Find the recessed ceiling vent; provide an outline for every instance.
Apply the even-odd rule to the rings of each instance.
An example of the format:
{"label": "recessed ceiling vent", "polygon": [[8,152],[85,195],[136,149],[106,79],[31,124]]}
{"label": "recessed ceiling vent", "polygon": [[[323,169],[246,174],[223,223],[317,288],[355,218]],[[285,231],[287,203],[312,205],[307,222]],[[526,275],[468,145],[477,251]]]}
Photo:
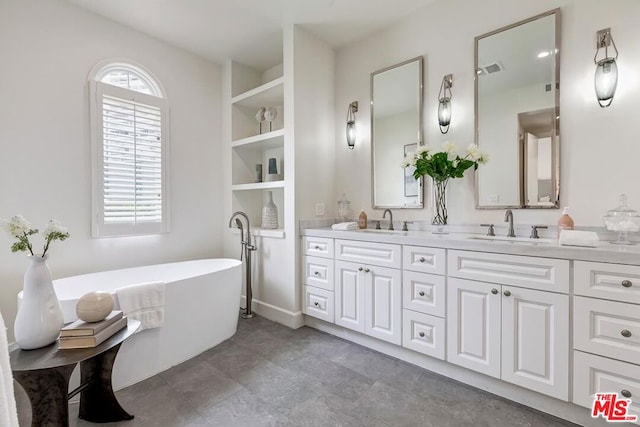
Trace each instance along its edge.
{"label": "recessed ceiling vent", "polygon": [[482,75],[493,74],[501,71],[505,69],[504,68],[502,64],[498,62],[495,62],[481,67],[479,67],[477,71],[478,75]]}

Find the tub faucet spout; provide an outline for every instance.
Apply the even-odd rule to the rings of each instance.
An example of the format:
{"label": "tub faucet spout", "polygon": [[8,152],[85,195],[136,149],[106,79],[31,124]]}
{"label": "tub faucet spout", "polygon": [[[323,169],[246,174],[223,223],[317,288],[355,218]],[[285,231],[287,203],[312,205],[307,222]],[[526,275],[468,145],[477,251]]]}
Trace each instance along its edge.
{"label": "tub faucet spout", "polygon": [[[241,239],[241,262],[244,258],[246,269],[246,306],[241,315],[242,318],[247,319],[253,318],[257,315],[252,310],[252,288],[251,283],[252,273],[251,252],[256,251],[257,247],[251,243],[250,223],[249,216],[244,212],[238,211],[233,213],[229,221],[229,228],[233,227],[234,219],[236,227],[240,229]],[[240,218],[238,217],[243,217],[246,223],[246,229],[244,226]]]}

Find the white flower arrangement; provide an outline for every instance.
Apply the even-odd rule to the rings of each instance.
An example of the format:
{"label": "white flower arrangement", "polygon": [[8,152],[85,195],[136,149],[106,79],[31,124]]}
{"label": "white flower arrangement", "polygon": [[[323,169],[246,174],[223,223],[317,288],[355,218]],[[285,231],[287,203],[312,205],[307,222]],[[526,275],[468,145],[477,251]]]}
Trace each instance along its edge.
{"label": "white flower arrangement", "polygon": [[437,181],[444,181],[450,178],[461,178],[465,170],[471,167],[477,168],[479,164],[485,164],[488,160],[488,156],[479,150],[477,144],[471,144],[466,148],[466,153],[463,158],[458,154],[458,150],[456,144],[449,142],[445,142],[442,146],[441,150],[433,150],[427,145],[419,146],[413,155],[406,156],[401,166],[404,168],[412,166],[416,168],[414,172],[414,176],[417,180],[420,176],[429,175]]}
{"label": "white flower arrangement", "polygon": [[[22,215],[18,214],[10,219],[0,219],[0,223],[9,234],[18,240],[11,245],[12,252],[28,252],[34,256],[33,247],[28,237],[38,233],[38,229],[34,229],[29,222]],[[45,240],[43,252],[41,256],[44,258],[52,241],[56,240],[65,241],[70,235],[67,229],[58,221],[54,219],[48,222],[42,233]]]}

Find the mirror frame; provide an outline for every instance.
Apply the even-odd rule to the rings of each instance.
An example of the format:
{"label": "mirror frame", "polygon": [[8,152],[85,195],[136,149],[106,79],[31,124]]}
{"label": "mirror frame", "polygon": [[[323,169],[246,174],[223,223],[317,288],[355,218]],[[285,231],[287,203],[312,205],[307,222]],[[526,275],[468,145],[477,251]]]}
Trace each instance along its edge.
{"label": "mirror frame", "polygon": [[422,55],[407,60],[373,72],[370,75],[370,115],[371,149],[371,185],[372,209],[423,209],[425,204],[424,197],[424,177],[419,178],[419,194],[421,203],[414,205],[405,206],[391,205],[382,205],[376,204],[375,150],[374,117],[374,110],[375,106],[374,97],[374,77],[384,72],[418,61],[419,85],[418,92],[419,90],[419,137],[416,143],[420,146],[424,145],[424,137],[423,126],[424,122],[423,115],[423,108],[424,98],[423,93],[424,89],[423,64],[424,60]]}
{"label": "mirror frame", "polygon": [[493,206],[479,205],[479,168],[475,172],[475,208],[479,210],[508,209],[560,209],[560,162],[561,158],[560,141],[560,73],[561,51],[560,47],[561,37],[560,8],[556,8],[478,36],[474,38],[474,142],[481,149],[479,142],[478,101],[478,79],[477,70],[479,66],[478,61],[478,43],[482,39],[548,16],[554,16],[555,26],[555,79],[556,83],[555,92],[555,106],[556,118],[553,123],[553,143],[557,145],[557,158],[558,172],[554,184],[556,188],[554,204],[549,205],[525,205],[525,172],[524,149],[522,141],[518,140],[519,185],[520,201],[519,205],[497,205]]}

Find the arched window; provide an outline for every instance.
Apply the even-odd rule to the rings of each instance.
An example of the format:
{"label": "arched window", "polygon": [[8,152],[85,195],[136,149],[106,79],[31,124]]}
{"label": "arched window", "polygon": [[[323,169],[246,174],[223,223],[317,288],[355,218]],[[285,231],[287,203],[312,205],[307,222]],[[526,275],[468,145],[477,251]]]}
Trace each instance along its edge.
{"label": "arched window", "polygon": [[169,231],[168,212],[168,109],[164,91],[157,80],[139,66],[122,62],[109,62],[95,67],[90,77],[91,111],[93,142],[93,183],[92,190],[93,236],[98,237],[161,233]]}

